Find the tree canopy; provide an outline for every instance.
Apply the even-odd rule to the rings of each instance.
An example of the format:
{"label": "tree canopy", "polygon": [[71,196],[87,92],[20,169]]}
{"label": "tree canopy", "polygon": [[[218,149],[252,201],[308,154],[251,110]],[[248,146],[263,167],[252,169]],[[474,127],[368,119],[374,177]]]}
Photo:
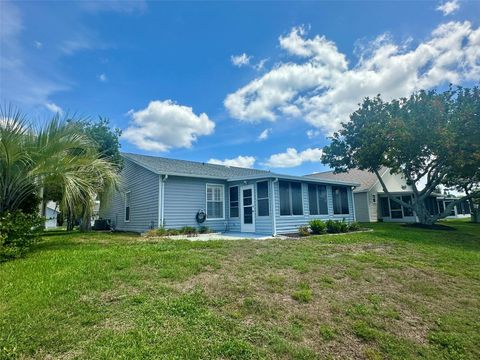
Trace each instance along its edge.
{"label": "tree canopy", "polygon": [[[334,168],[336,172],[344,172],[354,168],[371,171],[376,174],[386,194],[394,201],[414,210],[422,223],[432,223],[439,219],[448,215],[453,207],[460,202],[477,198],[480,194],[479,188],[480,178],[480,91],[478,87],[469,89],[460,87],[439,93],[435,91],[420,91],[407,98],[384,101],[380,95],[373,98],[366,98],[357,110],[350,117],[350,121],[342,124],[342,128],[331,137],[331,144],[325,147],[322,162]],[[391,194],[378,173],[382,167],[388,167],[392,173],[402,174],[413,190],[413,203],[406,203]],[[441,185],[463,191],[465,195],[453,202],[440,214],[429,214],[424,201]],[[424,188],[419,185],[426,181]]]}

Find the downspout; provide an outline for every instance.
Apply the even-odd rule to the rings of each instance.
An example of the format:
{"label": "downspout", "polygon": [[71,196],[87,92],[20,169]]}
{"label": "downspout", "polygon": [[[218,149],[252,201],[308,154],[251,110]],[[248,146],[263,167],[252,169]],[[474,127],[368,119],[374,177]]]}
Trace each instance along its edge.
{"label": "downspout", "polygon": [[164,217],[165,199],[164,200],[165,192],[165,183],[168,178],[168,174],[167,174],[162,178],[161,179],[161,184],[162,182],[161,188],[162,192],[161,193],[161,223],[160,227],[163,227],[164,225],[165,218]]}
{"label": "downspout", "polygon": [[272,182],[271,181],[272,187],[272,191],[273,209],[273,236],[275,236],[277,235],[276,218],[276,205],[275,188],[275,184],[278,183],[278,178],[274,178],[276,179]]}
{"label": "downspout", "polygon": [[[356,221],[356,216],[355,203],[353,189],[354,191],[355,187],[352,187],[351,190],[352,202],[353,212],[353,216],[355,223]],[[367,207],[369,213],[369,204],[368,191],[367,193]],[[369,216],[370,218],[370,215]]]}
{"label": "downspout", "polygon": [[162,193],[163,183],[161,174],[159,174],[159,188],[158,193],[159,197],[158,206],[158,226],[156,227],[161,228],[162,226],[163,221],[162,204],[163,198]]}

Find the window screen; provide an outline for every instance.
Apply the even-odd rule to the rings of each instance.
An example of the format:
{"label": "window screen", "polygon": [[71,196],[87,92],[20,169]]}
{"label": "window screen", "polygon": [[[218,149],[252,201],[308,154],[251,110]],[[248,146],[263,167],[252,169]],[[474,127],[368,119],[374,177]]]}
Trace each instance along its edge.
{"label": "window screen", "polygon": [[328,214],[327,196],[326,187],[327,186],[321,185],[308,184],[308,189],[309,198],[310,214],[315,215]]}
{"label": "window screen", "polygon": [[235,187],[230,187],[229,193],[230,207],[230,217],[233,218],[239,217],[239,190],[238,186],[233,186]]}
{"label": "window screen", "polygon": [[345,187],[332,187],[333,202],[334,214],[349,214],[348,199],[348,195],[347,188]]}
{"label": "window screen", "polygon": [[269,189],[268,185],[269,185],[268,181],[257,182],[257,192],[258,212],[258,216],[269,216]]}
{"label": "window screen", "polygon": [[280,215],[303,215],[303,203],[302,194],[301,183],[297,182],[293,182],[279,181],[280,195]]}

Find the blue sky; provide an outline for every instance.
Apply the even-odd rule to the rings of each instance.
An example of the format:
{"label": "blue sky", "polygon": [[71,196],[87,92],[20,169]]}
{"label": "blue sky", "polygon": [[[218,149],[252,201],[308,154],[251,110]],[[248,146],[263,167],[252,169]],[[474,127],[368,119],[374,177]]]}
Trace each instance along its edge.
{"label": "blue sky", "polygon": [[480,82],[480,1],[454,1],[388,2],[152,2],[1,2],[0,100],[2,104],[12,103],[27,112],[33,121],[41,122],[56,112],[108,117],[113,125],[125,130],[121,143],[124,151],[200,161],[225,161],[229,164],[266,168],[278,172],[301,175],[326,169],[318,161],[327,138],[364,97],[380,93],[387,99],[406,95],[421,88],[443,87],[450,82],[468,86]]}

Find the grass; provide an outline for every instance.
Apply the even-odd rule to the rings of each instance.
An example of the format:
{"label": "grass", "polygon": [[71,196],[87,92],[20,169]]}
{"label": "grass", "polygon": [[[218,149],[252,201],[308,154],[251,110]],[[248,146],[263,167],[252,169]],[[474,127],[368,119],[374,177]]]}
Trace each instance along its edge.
{"label": "grass", "polygon": [[306,359],[330,358],[400,359],[415,358],[438,359],[480,359],[480,226],[460,221],[445,222],[456,231],[446,231],[411,228],[396,224],[367,224],[376,231],[335,236],[310,237],[290,240],[193,242],[180,240],[150,240],[131,234],[89,234],[52,232],[24,258],[0,264],[0,358],[118,358],[122,359],[175,358],[201,359],[206,358],[240,359],[263,358]]}

